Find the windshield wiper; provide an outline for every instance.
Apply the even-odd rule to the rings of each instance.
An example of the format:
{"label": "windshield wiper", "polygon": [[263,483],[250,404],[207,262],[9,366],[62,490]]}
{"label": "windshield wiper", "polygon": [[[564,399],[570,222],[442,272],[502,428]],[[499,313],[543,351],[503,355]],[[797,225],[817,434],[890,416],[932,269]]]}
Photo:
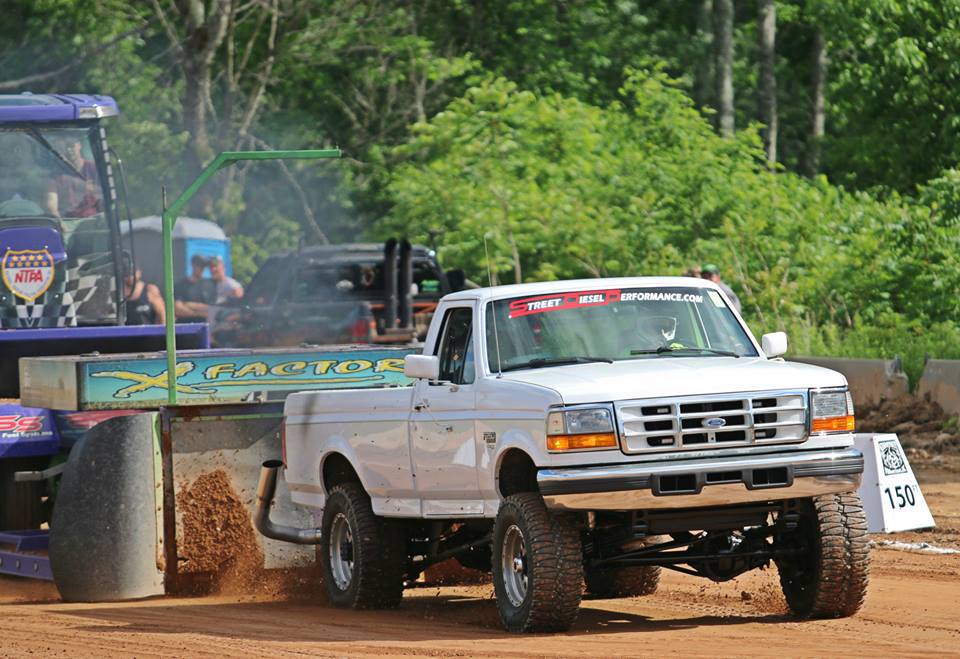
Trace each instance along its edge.
{"label": "windshield wiper", "polygon": [[73,176],[82,180],[86,180],[85,176],[55,148],[53,147],[45,137],[34,128],[29,128],[26,133],[30,136],[52,154],[53,154],[61,165],[66,168],[68,173]]}
{"label": "windshield wiper", "polygon": [[537,368],[553,366],[587,363],[598,362],[613,363],[612,359],[604,357],[597,357],[575,356],[573,357],[559,357],[535,358],[521,363],[508,365],[501,368],[501,372],[509,371],[527,368]]}
{"label": "windshield wiper", "polygon": [[681,347],[661,346],[655,349],[630,350],[631,355],[657,354],[676,353],[688,353],[707,354],[723,356],[740,357],[738,353],[727,351],[708,348],[692,347]]}

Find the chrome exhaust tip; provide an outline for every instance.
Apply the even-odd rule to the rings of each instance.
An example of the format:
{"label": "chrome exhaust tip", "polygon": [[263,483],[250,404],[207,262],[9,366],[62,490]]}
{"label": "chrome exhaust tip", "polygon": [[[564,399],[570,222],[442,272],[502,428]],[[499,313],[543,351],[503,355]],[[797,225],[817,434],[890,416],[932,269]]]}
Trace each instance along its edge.
{"label": "chrome exhaust tip", "polygon": [[271,521],[269,517],[271,505],[275,496],[277,473],[284,464],[278,460],[267,460],[262,465],[256,494],[257,500],[253,518],[254,525],[260,533],[266,537],[291,543],[308,545],[313,544],[319,544],[321,540],[321,530],[316,528],[302,529],[290,526],[278,525]]}

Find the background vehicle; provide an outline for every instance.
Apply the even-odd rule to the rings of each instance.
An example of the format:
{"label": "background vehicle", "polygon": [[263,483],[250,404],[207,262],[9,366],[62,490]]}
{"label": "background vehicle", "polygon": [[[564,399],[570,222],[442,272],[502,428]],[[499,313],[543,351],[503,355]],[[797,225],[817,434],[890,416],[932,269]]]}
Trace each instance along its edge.
{"label": "background vehicle", "polygon": [[266,464],[259,494],[258,526],[267,537],[319,544],[328,594],[334,603],[358,608],[398,604],[404,585],[431,564],[455,556],[466,565],[491,568],[501,617],[509,631],[567,630],[576,617],[584,582],[591,593],[610,597],[648,594],[656,588],[660,566],[722,582],[774,561],[790,610],[800,618],[853,615],[862,604],[867,582],[866,522],[858,494],[864,456],[853,445],[853,408],[843,375],[826,369],[775,360],[786,351],[786,336],[776,332],[756,341],[713,283],[681,278],[629,278],[531,284],[460,292],[442,299],[422,353],[405,357],[405,374],[417,381],[411,386],[360,392],[332,390],[292,394],[284,404],[284,472],[293,500],[322,518],[322,533],[271,526],[266,517],[278,462]]}
{"label": "background vehicle", "polygon": [[464,287],[463,271],[444,272],[431,249],[392,239],[385,244],[348,244],[317,246],[270,257],[261,267],[246,289],[242,304],[222,310],[213,332],[213,340],[218,345],[236,347],[261,346],[294,346],[302,343],[321,344],[352,343],[405,343],[424,336],[437,303],[443,295]]}

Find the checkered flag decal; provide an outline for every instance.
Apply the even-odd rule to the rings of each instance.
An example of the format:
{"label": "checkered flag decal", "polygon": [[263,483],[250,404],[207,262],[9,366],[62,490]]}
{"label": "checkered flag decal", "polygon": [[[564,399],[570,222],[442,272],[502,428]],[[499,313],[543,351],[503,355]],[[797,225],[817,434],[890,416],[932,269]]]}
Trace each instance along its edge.
{"label": "checkered flag decal", "polygon": [[76,326],[77,320],[72,296],[66,289],[65,274],[66,270],[63,261],[54,265],[54,282],[45,293],[31,302],[14,295],[11,291],[5,288],[0,293],[0,329],[66,327]]}
{"label": "checkered flag decal", "polygon": [[82,319],[102,321],[116,317],[114,265],[111,253],[101,252],[70,260],[70,265],[67,270],[65,291],[74,307],[73,315]]}

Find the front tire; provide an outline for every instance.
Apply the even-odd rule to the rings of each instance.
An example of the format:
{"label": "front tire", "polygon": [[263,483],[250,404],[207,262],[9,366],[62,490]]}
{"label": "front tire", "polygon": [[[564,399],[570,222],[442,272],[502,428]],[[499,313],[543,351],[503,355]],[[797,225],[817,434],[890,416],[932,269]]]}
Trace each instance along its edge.
{"label": "front tire", "polygon": [[519,493],[507,497],[501,505],[494,526],[492,546],[492,567],[497,605],[505,628],[514,632],[552,632],[569,630],[577,617],[583,588],[582,550],[576,519],[566,515],[555,515],[547,510],[541,497],[534,493]]}
{"label": "front tire", "polygon": [[802,549],[801,553],[781,558],[776,561],[785,598],[792,614],[801,619],[846,617],[854,615],[863,605],[869,578],[869,550],[866,519],[859,495],[854,493],[817,496],[801,503],[798,529],[788,536],[789,545]]}
{"label": "front tire", "polygon": [[404,556],[403,538],[397,523],[374,516],[369,497],[359,484],[345,483],[334,487],[328,496],[322,519],[322,536],[320,551],[326,589],[331,602],[339,606],[354,608],[389,608],[398,606],[402,600]]}

